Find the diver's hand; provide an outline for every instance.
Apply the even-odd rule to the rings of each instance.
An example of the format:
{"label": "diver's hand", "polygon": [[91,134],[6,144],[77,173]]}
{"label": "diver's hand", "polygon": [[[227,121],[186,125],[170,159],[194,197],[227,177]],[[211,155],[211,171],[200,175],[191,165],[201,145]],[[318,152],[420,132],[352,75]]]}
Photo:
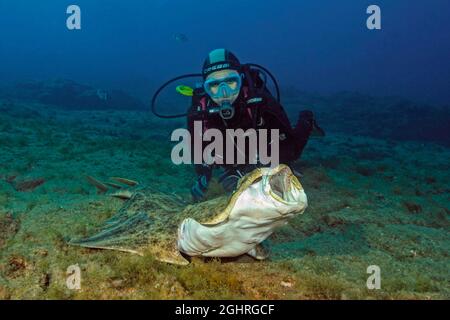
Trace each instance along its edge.
{"label": "diver's hand", "polygon": [[203,175],[201,175],[194,184],[191,189],[191,194],[193,198],[193,200],[197,202],[202,200],[205,196],[206,191],[208,187],[209,183],[207,176]]}
{"label": "diver's hand", "polygon": [[299,113],[298,122],[297,120],[296,130],[300,132],[305,132],[314,136],[321,136],[321,137],[325,136],[325,131],[318,125],[313,112],[309,110],[304,110]]}

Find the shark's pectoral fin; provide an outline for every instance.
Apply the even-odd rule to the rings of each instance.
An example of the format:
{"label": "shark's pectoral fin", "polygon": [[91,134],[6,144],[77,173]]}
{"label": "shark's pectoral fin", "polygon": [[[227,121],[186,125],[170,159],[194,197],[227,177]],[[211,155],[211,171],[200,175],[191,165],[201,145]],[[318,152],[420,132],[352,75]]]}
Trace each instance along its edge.
{"label": "shark's pectoral fin", "polygon": [[167,239],[163,241],[159,240],[155,241],[150,241],[153,222],[144,211],[123,219],[114,220],[110,220],[100,232],[93,236],[88,238],[76,240],[71,240],[68,244],[95,249],[100,249],[113,250],[143,255],[149,250],[155,256],[156,260],[167,263],[179,265],[186,265],[190,262],[182,256],[177,247],[177,243],[176,239]]}
{"label": "shark's pectoral fin", "polygon": [[146,213],[142,212],[129,217],[108,223],[102,230],[92,237],[82,239],[72,240],[68,244],[90,248],[115,250],[139,254],[142,254],[143,247],[147,244],[150,236],[151,227],[153,222]]}
{"label": "shark's pectoral fin", "polygon": [[168,255],[167,254],[157,255],[156,258],[158,261],[170,264],[185,266],[189,264],[190,262],[186,259],[178,252],[178,254]]}
{"label": "shark's pectoral fin", "polygon": [[190,262],[182,255],[178,249],[176,244],[176,240],[170,242],[170,244],[166,246],[156,247],[154,248],[153,253],[158,261],[171,264],[180,265],[184,266],[189,264]]}

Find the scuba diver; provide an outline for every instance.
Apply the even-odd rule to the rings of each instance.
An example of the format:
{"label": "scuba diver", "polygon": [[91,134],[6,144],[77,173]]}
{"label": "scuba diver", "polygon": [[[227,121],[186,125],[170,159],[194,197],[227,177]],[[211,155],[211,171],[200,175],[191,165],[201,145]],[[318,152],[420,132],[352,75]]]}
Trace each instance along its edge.
{"label": "scuba diver", "polygon": [[[280,103],[280,97],[278,85],[272,74],[265,68],[256,64],[241,64],[237,57],[231,52],[225,49],[217,49],[210,52],[203,65],[202,74],[191,74],[173,79],[163,85],[155,94],[152,101],[152,110],[156,116],[167,118],[173,118],[187,116],[187,126],[192,138],[194,133],[194,121],[202,121],[203,132],[209,129],[218,129],[225,135],[225,129],[241,129],[245,131],[252,128],[258,132],[258,129],[279,129],[279,163],[289,165],[300,157],[312,133],[323,137],[325,133],[317,124],[312,111],[306,110],[300,112],[295,127],[292,127],[286,114]],[[191,193],[194,201],[203,201],[215,168],[220,167],[224,170],[219,177],[219,181],[226,191],[230,192],[234,190],[240,178],[262,164],[250,164],[247,154],[245,164],[194,164],[197,178],[191,189]],[[201,76],[203,81],[187,95],[192,96],[192,102],[187,114],[168,116],[159,115],[155,109],[155,103],[156,97],[165,86],[174,81],[191,76]],[[276,99],[267,88],[267,74],[271,77],[276,89]],[[178,86],[177,91],[184,94],[179,88],[184,86]]]}

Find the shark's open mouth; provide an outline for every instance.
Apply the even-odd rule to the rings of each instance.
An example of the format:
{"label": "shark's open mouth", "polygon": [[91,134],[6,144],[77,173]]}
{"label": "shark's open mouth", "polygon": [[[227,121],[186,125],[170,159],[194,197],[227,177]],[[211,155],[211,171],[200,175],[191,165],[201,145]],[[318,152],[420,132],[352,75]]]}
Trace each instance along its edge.
{"label": "shark's open mouth", "polygon": [[303,188],[298,180],[292,172],[288,166],[282,166],[281,169],[274,169],[274,172],[270,172],[267,176],[265,180],[265,188],[272,197],[278,201],[287,204],[297,204],[299,200],[299,193]]}

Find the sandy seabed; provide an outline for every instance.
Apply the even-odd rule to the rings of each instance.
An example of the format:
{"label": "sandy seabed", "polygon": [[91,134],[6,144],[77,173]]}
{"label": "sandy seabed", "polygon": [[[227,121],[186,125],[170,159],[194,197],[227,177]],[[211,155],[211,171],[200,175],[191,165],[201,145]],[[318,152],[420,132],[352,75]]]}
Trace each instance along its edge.
{"label": "sandy seabed", "polygon": [[[302,184],[309,198],[309,206],[304,215],[295,218],[266,241],[271,253],[270,260],[258,262],[245,258],[228,261],[213,260],[209,261],[195,260],[187,267],[167,265],[156,261],[150,256],[141,257],[117,252],[84,249],[66,245],[71,237],[91,233],[121,207],[123,201],[99,194],[85,180],[87,174],[104,180],[112,176],[126,177],[190,200],[189,190],[195,178],[192,167],[173,165],[170,160],[171,147],[170,134],[172,129],[185,126],[183,121],[162,122],[145,113],[113,111],[65,111],[40,104],[0,101],[0,299],[246,299],[450,299],[449,221],[450,149],[436,144],[415,142],[397,142],[331,132],[324,138],[311,140],[302,157],[294,166],[303,173]],[[81,290],[70,290],[66,284],[68,266],[77,264],[81,270]],[[367,268],[375,264],[381,269],[381,290],[367,290]]]}

